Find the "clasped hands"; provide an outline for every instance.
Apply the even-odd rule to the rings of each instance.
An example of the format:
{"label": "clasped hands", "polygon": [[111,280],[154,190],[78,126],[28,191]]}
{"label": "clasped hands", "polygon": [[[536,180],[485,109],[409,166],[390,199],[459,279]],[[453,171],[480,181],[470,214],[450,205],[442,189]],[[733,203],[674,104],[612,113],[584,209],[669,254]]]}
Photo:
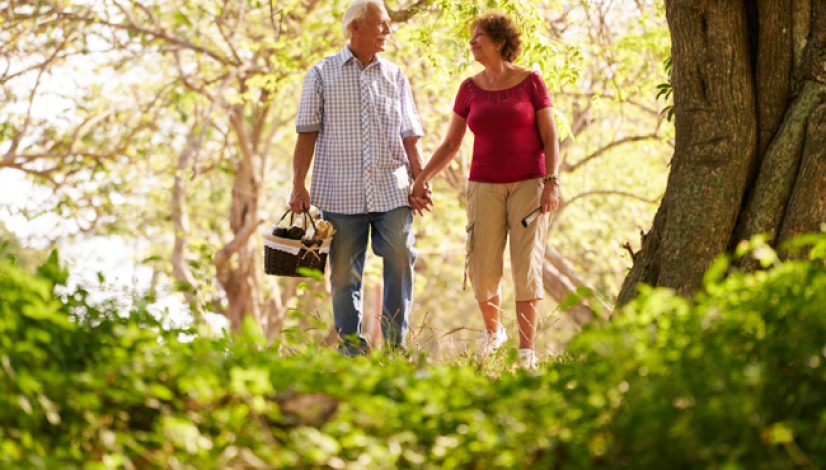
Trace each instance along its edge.
{"label": "clasped hands", "polygon": [[433,204],[433,202],[431,198],[432,190],[430,183],[425,181],[420,175],[414,180],[409,197],[409,203],[413,211],[419,215],[423,215],[424,211],[430,211]]}

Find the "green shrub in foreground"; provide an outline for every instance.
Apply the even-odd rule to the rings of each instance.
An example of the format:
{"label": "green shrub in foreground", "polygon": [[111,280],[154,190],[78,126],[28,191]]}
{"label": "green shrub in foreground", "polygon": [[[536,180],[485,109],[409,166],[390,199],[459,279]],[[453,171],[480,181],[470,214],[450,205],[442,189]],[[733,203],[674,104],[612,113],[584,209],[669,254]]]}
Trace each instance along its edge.
{"label": "green shrub in foreground", "polygon": [[709,272],[706,291],[687,301],[661,289],[648,289],[611,322],[588,330],[572,341],[565,359],[549,363],[535,374],[505,372],[491,379],[470,365],[431,365],[394,356],[347,359],[332,351],[307,346],[301,354],[285,355],[280,344],[266,347],[254,331],[221,340],[200,336],[182,342],[183,331],[165,329],[142,308],[121,317],[112,305],[91,306],[82,290],[55,296],[66,277],[54,257],[33,276],[0,259],[0,467],[5,468],[475,468],[645,468],[680,467],[781,468],[826,466],[826,271],[826,238],[812,235],[810,260],[775,263],[771,269],[752,274],[733,273],[723,279],[724,259]]}

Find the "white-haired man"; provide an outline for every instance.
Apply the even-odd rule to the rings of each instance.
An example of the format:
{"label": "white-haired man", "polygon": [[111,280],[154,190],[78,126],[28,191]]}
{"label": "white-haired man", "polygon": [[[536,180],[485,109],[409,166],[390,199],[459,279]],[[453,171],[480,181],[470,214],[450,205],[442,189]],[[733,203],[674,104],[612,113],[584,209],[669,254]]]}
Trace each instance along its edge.
{"label": "white-haired man", "polygon": [[[330,254],[333,313],[335,326],[341,339],[340,350],[347,355],[364,354],[370,349],[362,333],[362,276],[369,235],[374,253],[383,258],[384,284],[382,327],[385,343],[391,347],[404,347],[413,288],[413,265],[416,256],[412,226],[413,211],[425,208],[425,200],[408,198],[411,181],[422,169],[416,142],[423,133],[407,78],[397,66],[377,56],[384,50],[390,31],[390,18],[381,0],[354,0],[343,15],[342,26],[348,43],[341,52],[323,59],[312,67],[305,77],[296,125],[298,135],[294,155],[294,176],[290,207],[295,212],[307,210],[311,202],[321,210],[323,218],[333,224],[336,230]],[[310,195],[304,183],[315,152],[315,158]]]}

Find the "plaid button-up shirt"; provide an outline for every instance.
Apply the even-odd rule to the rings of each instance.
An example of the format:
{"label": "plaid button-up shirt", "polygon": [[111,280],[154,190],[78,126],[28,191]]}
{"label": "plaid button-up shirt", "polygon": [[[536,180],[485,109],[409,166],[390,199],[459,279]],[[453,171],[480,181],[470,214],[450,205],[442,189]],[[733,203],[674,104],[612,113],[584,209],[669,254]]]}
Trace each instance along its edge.
{"label": "plaid button-up shirt", "polygon": [[408,80],[398,66],[378,57],[366,67],[362,67],[346,46],[340,53],[325,58],[312,67],[305,77],[296,123],[297,132],[319,131],[316,146],[311,188],[311,202],[323,211],[346,214],[383,212],[407,205],[411,174],[410,166],[403,144],[403,138],[423,133]]}

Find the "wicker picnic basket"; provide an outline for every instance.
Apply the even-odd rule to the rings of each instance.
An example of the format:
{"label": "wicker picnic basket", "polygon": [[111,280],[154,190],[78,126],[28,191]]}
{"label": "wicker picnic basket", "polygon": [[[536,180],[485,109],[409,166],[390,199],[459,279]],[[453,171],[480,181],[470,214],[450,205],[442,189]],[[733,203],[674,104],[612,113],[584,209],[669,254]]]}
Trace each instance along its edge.
{"label": "wicker picnic basket", "polygon": [[[322,238],[311,238],[319,233],[315,222],[308,210],[299,215],[303,217],[303,227],[299,228],[293,225],[295,215],[289,208],[273,227],[270,232],[263,235],[264,247],[264,262],[266,274],[293,277],[305,277],[314,272],[324,273],[328,254],[332,240],[332,230]],[[289,213],[290,217],[289,228],[281,225]],[[307,233],[307,220],[312,224],[313,232]]]}

